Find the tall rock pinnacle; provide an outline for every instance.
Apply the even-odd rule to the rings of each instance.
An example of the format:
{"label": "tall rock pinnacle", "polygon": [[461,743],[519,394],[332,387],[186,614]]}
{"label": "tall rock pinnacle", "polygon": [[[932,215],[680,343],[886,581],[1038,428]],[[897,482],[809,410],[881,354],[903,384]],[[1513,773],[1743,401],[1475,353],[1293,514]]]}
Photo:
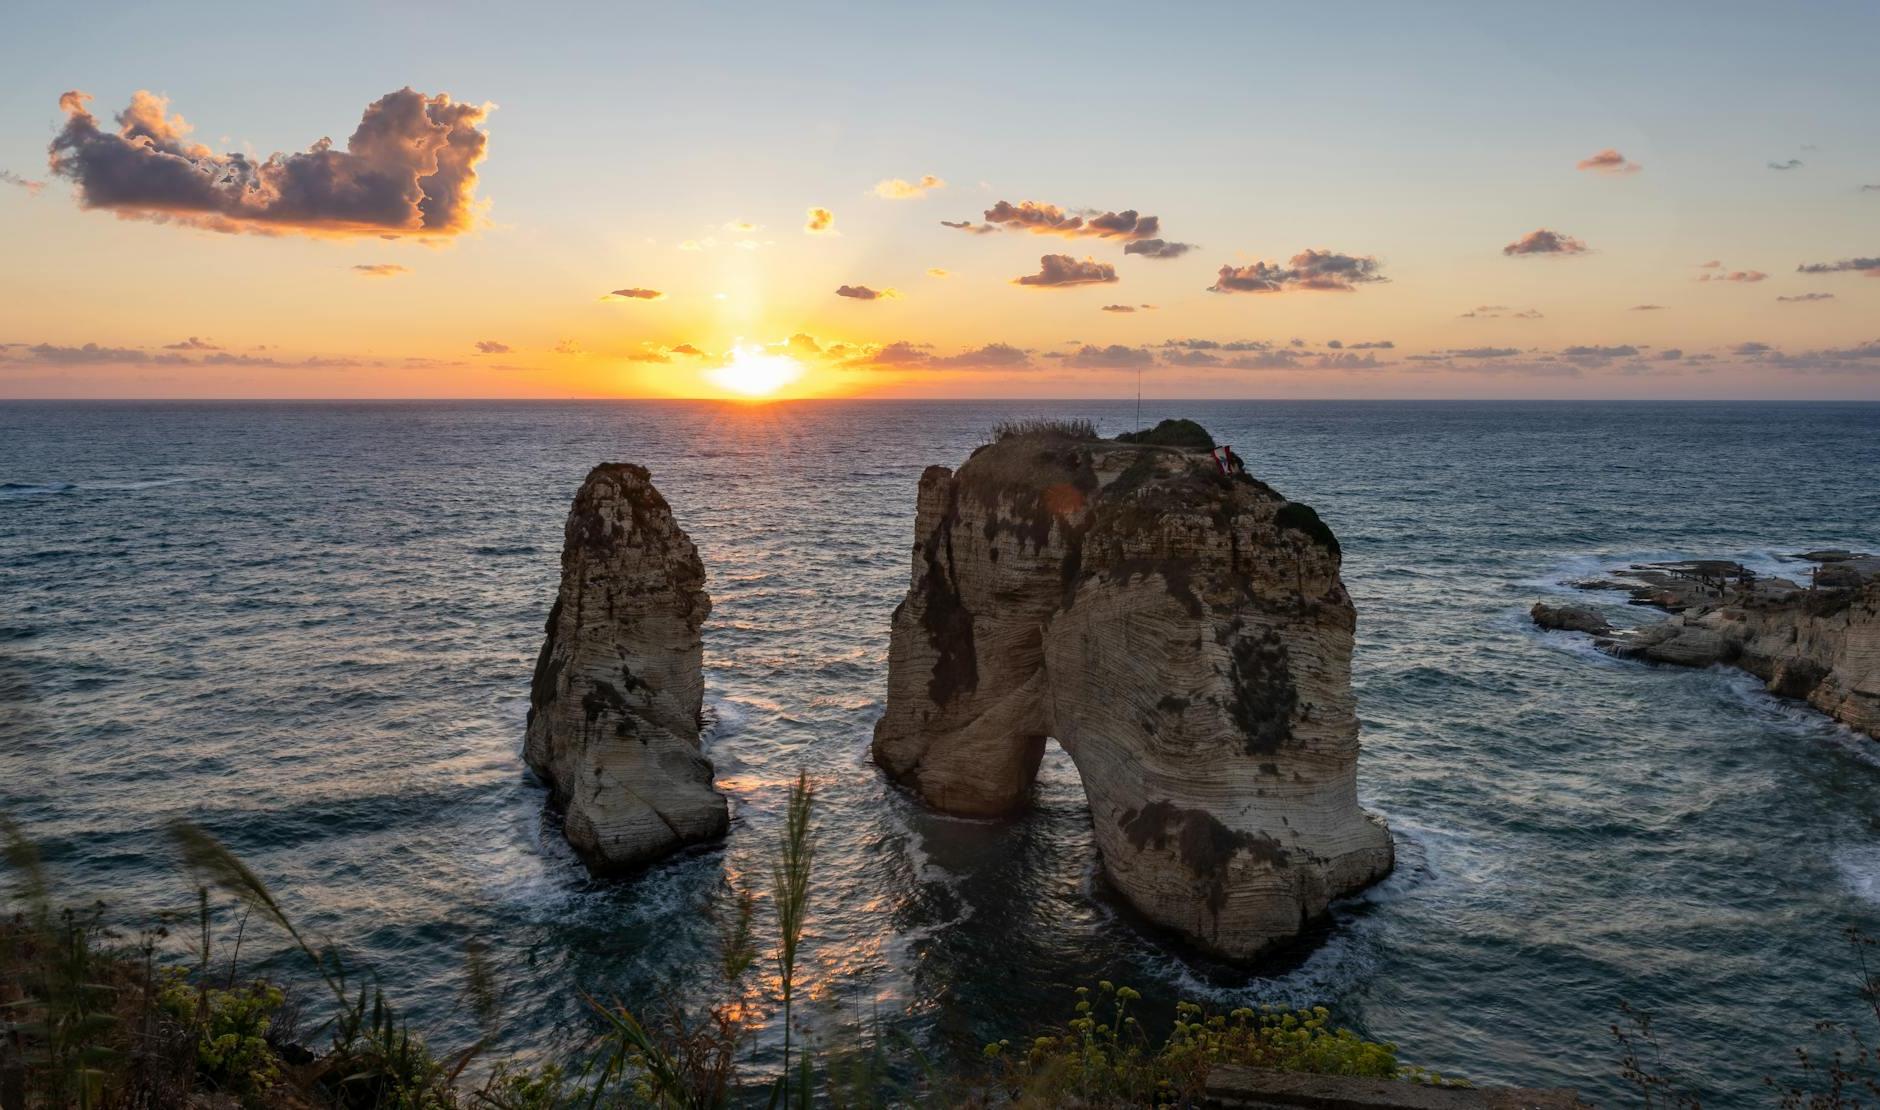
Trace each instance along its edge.
{"label": "tall rock pinnacle", "polygon": [[920,480],[911,587],[893,616],[888,702],[872,743],[877,764],[933,807],[961,815],[997,815],[1024,807],[1048,736],[1073,758],[1086,791],[1104,868],[1113,885],[1147,918],[1226,958],[1247,959],[1295,937],[1336,898],[1377,880],[1392,867],[1393,849],[1384,822],[1360,809],[1357,798],[1358,724],[1349,676],[1356,614],[1341,580],[1339,543],[1314,512],[1244,475],[1223,476],[1198,425],[1168,422],[1147,442],[1118,442],[1048,429],[1006,437],[977,451],[957,472],[930,466]]}
{"label": "tall rock pinnacle", "polygon": [[702,624],[711,607],[697,550],[641,466],[603,463],[587,475],[566,521],[560,585],[535,670],[524,755],[565,813],[564,834],[592,871],[616,871],[644,865],[691,844],[718,838],[727,828],[727,801],[712,789],[713,767],[700,751]]}

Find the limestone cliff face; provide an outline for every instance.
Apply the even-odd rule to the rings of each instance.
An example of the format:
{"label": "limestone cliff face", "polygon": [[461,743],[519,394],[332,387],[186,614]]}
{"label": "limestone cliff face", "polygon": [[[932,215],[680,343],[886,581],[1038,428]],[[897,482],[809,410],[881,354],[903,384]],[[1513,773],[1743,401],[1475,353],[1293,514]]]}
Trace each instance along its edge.
{"label": "limestone cliff face", "polygon": [[1710,561],[1631,568],[1618,574],[1641,584],[1632,590],[1637,600],[1674,611],[1672,618],[1602,644],[1615,654],[1684,666],[1733,665],[1762,678],[1771,692],[1807,702],[1854,729],[1880,739],[1880,557],[1824,552],[1811,589],[1785,579],[1749,577],[1737,564]]}
{"label": "limestone cliff face", "polygon": [[929,466],[920,481],[911,588],[893,617],[888,702],[874,735],[874,757],[890,776],[939,809],[965,815],[1005,814],[1025,805],[1048,736],[1057,739],[1080,769],[1105,870],[1115,887],[1148,918],[1223,956],[1246,959],[1295,936],[1334,899],[1380,878],[1392,866],[1392,843],[1383,822],[1360,809],[1356,792],[1358,729],[1349,675],[1356,615],[1341,581],[1338,541],[1312,510],[1245,476],[1223,477],[1205,450],[1046,436],[1022,436],[981,448],[957,473]]}
{"label": "limestone cliff face", "polygon": [[687,845],[719,837],[727,828],[727,802],[712,789],[713,767],[700,751],[702,624],[710,609],[700,556],[643,467],[605,463],[591,472],[577,494],[566,523],[561,580],[532,683],[525,758],[565,811],[565,836],[593,871],[620,870],[646,864]]}

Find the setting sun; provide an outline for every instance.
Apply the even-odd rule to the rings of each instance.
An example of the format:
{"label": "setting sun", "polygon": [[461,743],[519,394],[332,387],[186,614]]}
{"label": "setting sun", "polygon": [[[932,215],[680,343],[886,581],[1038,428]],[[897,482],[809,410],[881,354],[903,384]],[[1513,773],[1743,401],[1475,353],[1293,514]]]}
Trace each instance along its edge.
{"label": "setting sun", "polygon": [[758,346],[738,346],[733,348],[727,365],[705,371],[705,377],[719,387],[749,397],[770,396],[802,376],[805,368],[793,357],[770,353]]}

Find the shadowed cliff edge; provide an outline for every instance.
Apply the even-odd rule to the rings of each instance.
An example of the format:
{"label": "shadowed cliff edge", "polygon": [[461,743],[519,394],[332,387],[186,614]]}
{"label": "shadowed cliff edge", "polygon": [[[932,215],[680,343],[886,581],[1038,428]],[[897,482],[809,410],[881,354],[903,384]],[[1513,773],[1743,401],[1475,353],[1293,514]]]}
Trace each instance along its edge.
{"label": "shadowed cliff edge", "polygon": [[566,523],[561,579],[532,681],[524,756],[528,764],[544,781],[564,814],[564,835],[595,872],[626,870],[655,861],[681,848],[722,836],[728,824],[726,800],[712,789],[713,766],[699,750],[703,688],[701,625],[711,609],[698,552],[642,466],[613,462],[594,467],[577,493]]}
{"label": "shadowed cliff edge", "polygon": [[1296,937],[1332,900],[1376,881],[1393,866],[1388,829],[1356,801],[1358,727],[1349,674],[1356,614],[1339,575],[1339,542],[1312,510],[1246,475],[1220,472],[1207,431],[1189,421],[1166,421],[1154,429],[1106,442],[1085,426],[1039,423],[1004,430],[956,472],[930,465],[920,479],[911,587],[893,617],[887,707],[874,732],[873,755],[889,776],[941,811],[972,816],[1006,815],[1026,805],[1047,737],[1056,739],[1079,767],[1107,877],[1136,910],[1220,957],[1248,960]]}

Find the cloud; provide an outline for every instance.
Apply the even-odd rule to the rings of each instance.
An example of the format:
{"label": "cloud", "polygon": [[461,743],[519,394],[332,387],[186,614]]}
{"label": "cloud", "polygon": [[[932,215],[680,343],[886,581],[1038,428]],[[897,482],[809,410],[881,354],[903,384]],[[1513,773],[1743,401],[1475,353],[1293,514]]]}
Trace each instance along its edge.
{"label": "cloud", "polygon": [[105,346],[91,341],[79,346],[66,346],[43,343],[23,346],[24,358],[17,355],[8,355],[9,361],[27,361],[61,365],[143,363],[151,361],[150,353],[136,348]]}
{"label": "cloud", "polygon": [[1780,295],[1775,299],[1779,302],[1788,302],[1793,303],[1822,301],[1835,299],[1835,293],[1810,292],[1792,296],[1784,296]]}
{"label": "cloud", "polygon": [[1816,274],[1839,272],[1864,272],[1871,276],[1880,276],[1880,257],[1857,257],[1845,259],[1830,263],[1803,264],[1798,266],[1797,272]]}
{"label": "cloud", "polygon": [[566,356],[573,356],[585,354],[586,352],[579,342],[573,339],[561,339],[552,349],[554,354]]}
{"label": "cloud", "polygon": [[1798,159],[1791,158],[1781,162],[1771,161],[1767,163],[1768,167],[1773,170],[1786,171],[1801,168],[1804,164]]}
{"label": "cloud", "polygon": [[351,269],[362,276],[373,277],[392,277],[404,274],[409,272],[407,268],[399,264],[383,263],[373,264],[354,264]]}
{"label": "cloud", "polygon": [[603,301],[624,300],[636,300],[657,301],[665,298],[666,294],[662,291],[646,288],[632,287],[613,290],[601,298]]}
{"label": "cloud", "polygon": [[722,226],[723,230],[733,233],[747,235],[760,230],[759,225],[745,221],[734,220],[725,222]]}
{"label": "cloud", "polygon": [[1327,342],[1327,347],[1331,349],[1368,350],[1388,350],[1395,349],[1395,342],[1390,340],[1353,342],[1348,344],[1335,339]]}
{"label": "cloud", "polygon": [[932,360],[933,365],[954,368],[1018,369],[1031,367],[1029,355],[1025,350],[1002,342],[994,342],[954,355]]}
{"label": "cloud", "polygon": [[946,188],[946,182],[935,175],[924,175],[915,182],[910,182],[900,178],[885,179],[877,183],[872,190],[874,195],[884,199],[902,200],[921,199],[928,191]]}
{"label": "cloud", "polygon": [[1173,366],[1196,367],[1221,365],[1223,359],[1207,350],[1193,349],[1182,349],[1171,351],[1165,351],[1161,357],[1165,364]]}
{"label": "cloud", "polygon": [[1014,284],[1042,287],[1113,283],[1119,281],[1114,266],[1087,258],[1081,262],[1069,255],[1048,254],[1040,257],[1040,273],[1014,278]]}
{"label": "cloud", "polygon": [[934,267],[928,268],[926,272],[928,276],[941,279],[952,277],[952,272],[943,268]]}
{"label": "cloud", "polygon": [[1226,361],[1225,366],[1236,369],[1298,369],[1302,362],[1301,356],[1295,351],[1287,349],[1258,352],[1250,355],[1242,355]]}
{"label": "cloud", "polygon": [[1759,356],[1773,352],[1774,348],[1765,343],[1750,341],[1746,341],[1738,344],[1731,349],[1731,353],[1740,356]]}
{"label": "cloud", "polygon": [[1576,345],[1563,348],[1559,353],[1560,357],[1580,365],[1598,366],[1619,358],[1628,358],[1637,356],[1641,353],[1637,346],[1626,344],[1618,345]]}
{"label": "cloud", "polygon": [[1714,273],[1707,273],[1699,276],[1696,280],[1703,282],[1720,281],[1738,283],[1754,283],[1763,281],[1769,276],[1764,272],[1752,270]]}
{"label": "cloud", "polygon": [[1308,249],[1292,257],[1285,266],[1261,260],[1246,266],[1222,265],[1219,270],[1216,283],[1208,289],[1217,293],[1270,293],[1293,289],[1354,292],[1356,284],[1388,281],[1379,272],[1379,262],[1373,257],[1348,255],[1336,252]]}
{"label": "cloud", "polygon": [[480,354],[504,354],[509,353],[513,350],[508,344],[493,340],[476,341],[475,346]]}
{"label": "cloud", "polygon": [[1501,251],[1508,256],[1537,255],[1547,254],[1566,255],[1585,253],[1588,248],[1581,240],[1545,228],[1536,230],[1505,246]]}
{"label": "cloud", "polygon": [[668,354],[662,351],[642,351],[628,353],[625,357],[630,361],[642,363],[669,363],[671,360]]}
{"label": "cloud", "polygon": [[[1159,219],[1154,216],[1141,216],[1135,209],[1076,215],[1054,205],[1026,200],[1017,205],[1002,200],[984,211],[985,226],[1000,225],[1011,230],[1072,238],[1091,237],[1151,240],[1159,234]],[[968,225],[948,224],[959,228]]]}
{"label": "cloud", "polygon": [[448,237],[471,229],[477,223],[476,165],[485,154],[487,135],[478,128],[490,107],[453,102],[448,95],[426,96],[407,87],[370,103],[342,152],[324,137],[304,153],[275,154],[262,161],[242,153],[219,154],[187,138],[191,126],[179,116],[167,116],[168,100],[143,90],[134,94],[129,107],[116,116],[116,131],[102,129],[86,107],[89,95],[75,90],[60,97],[67,121],[50,146],[52,172],[74,182],[83,207],[115,211],[120,217],[179,223],[225,232]]}
{"label": "cloud", "polygon": [[1135,369],[1153,367],[1157,362],[1155,353],[1149,349],[1113,344],[1101,347],[1087,344],[1069,356],[1065,365],[1085,369]]}
{"label": "cloud", "polygon": [[1863,184],[1859,186],[1859,191],[1864,192],[1880,192],[1880,184]]}
{"label": "cloud", "polygon": [[1123,250],[1124,255],[1139,255],[1150,258],[1174,258],[1179,257],[1196,248],[1195,244],[1168,241],[1158,238],[1133,241],[1126,244]]}
{"label": "cloud", "polygon": [[843,284],[835,292],[837,296],[864,301],[872,301],[880,299],[890,299],[899,295],[892,289],[877,290],[864,285],[853,285]]}
{"label": "cloud", "polygon": [[706,357],[706,353],[692,344],[682,343],[668,348],[669,353],[685,355],[691,357]]}
{"label": "cloud", "polygon": [[1667,348],[1659,350],[1654,357],[1660,361],[1678,361],[1684,359],[1684,353],[1682,349],[1678,348]]}
{"label": "cloud", "polygon": [[1102,305],[1100,310],[1107,313],[1126,314],[1134,313],[1138,311],[1138,307],[1134,305],[1118,304]]}
{"label": "cloud", "polygon": [[808,208],[804,228],[805,232],[811,234],[834,234],[833,226],[835,217],[832,211],[825,207],[813,206]]}
{"label": "cloud", "polygon": [[966,232],[975,235],[997,234],[1001,230],[998,226],[987,223],[976,224],[970,220],[964,221],[952,221],[942,220],[940,225]]}
{"label": "cloud", "polygon": [[1656,304],[1651,304],[1640,304],[1632,306],[1628,311],[1657,311],[1664,310],[1664,306]]}
{"label": "cloud", "polygon": [[165,350],[193,350],[216,351],[222,350],[223,348],[208,341],[195,336],[190,336],[183,340],[163,345]]}
{"label": "cloud", "polygon": [[21,188],[31,195],[36,196],[43,190],[45,183],[41,181],[29,179],[7,170],[0,169],[0,184],[6,184]]}
{"label": "cloud", "polygon": [[1518,348],[1484,346],[1459,349],[1453,349],[1444,353],[1448,356],[1475,359],[1501,358],[1517,355],[1521,352]]}
{"label": "cloud", "polygon": [[1607,148],[1577,163],[1576,169],[1610,175],[1621,175],[1639,172],[1642,168],[1639,164],[1627,161],[1623,155],[1615,149]]}

